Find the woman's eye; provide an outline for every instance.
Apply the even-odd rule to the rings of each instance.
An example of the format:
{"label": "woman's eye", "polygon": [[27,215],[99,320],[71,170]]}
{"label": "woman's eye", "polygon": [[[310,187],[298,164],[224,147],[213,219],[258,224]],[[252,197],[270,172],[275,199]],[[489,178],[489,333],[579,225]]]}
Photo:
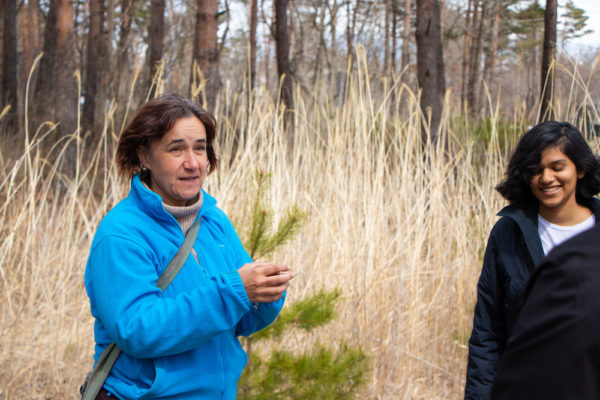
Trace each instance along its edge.
{"label": "woman's eye", "polygon": [[173,147],[169,149],[169,152],[179,152],[183,151],[183,148],[179,146],[175,146],[177,147]]}
{"label": "woman's eye", "polygon": [[206,151],[206,146],[202,145],[203,146],[197,146],[195,149],[196,152],[202,152]]}

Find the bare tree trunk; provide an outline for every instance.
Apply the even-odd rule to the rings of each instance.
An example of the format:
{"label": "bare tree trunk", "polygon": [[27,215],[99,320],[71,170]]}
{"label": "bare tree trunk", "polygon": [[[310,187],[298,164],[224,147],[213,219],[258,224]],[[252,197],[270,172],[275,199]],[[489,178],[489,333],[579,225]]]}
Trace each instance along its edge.
{"label": "bare tree trunk", "polygon": [[391,0],[385,0],[384,27],[384,55],[383,72],[383,76],[387,76],[390,70],[390,56],[391,52],[390,47],[390,27],[391,25],[390,21],[392,13],[391,6]]}
{"label": "bare tree trunk", "polygon": [[480,96],[482,84],[482,70],[483,40],[485,36],[486,24],[486,16],[488,9],[485,1],[481,1],[481,13],[479,22],[479,26],[477,30],[477,39],[475,42],[475,49],[473,54],[470,83],[472,84],[472,89],[470,93],[472,96],[469,102],[472,113],[478,113],[480,110],[480,106],[481,96]]}
{"label": "bare tree trunk", "polygon": [[[313,86],[318,82],[321,75],[322,68],[321,64],[322,54],[326,52],[327,45],[325,41],[325,26],[324,22],[325,18],[325,7],[320,6],[315,8],[315,16],[314,20],[313,25],[314,30],[318,32],[319,37],[316,54],[313,71],[313,75],[312,84]],[[288,36],[288,38],[288,44],[290,41]]]}
{"label": "bare tree trunk", "polygon": [[496,76],[495,71],[497,60],[499,33],[501,2],[499,0],[495,0],[494,18],[493,22],[492,35],[491,58],[490,65],[488,80],[490,87],[496,87]]}
{"label": "bare tree trunk", "polygon": [[40,22],[40,15],[39,0],[29,0],[26,8],[22,11],[23,31],[23,82],[25,86],[29,77],[34,58],[37,57],[41,49],[40,42],[40,34],[39,30]]}
{"label": "bare tree trunk", "polygon": [[129,53],[128,49],[129,37],[131,30],[131,26],[133,18],[133,14],[135,9],[135,0],[121,0],[121,13],[119,29],[119,39],[116,52],[117,63],[115,71],[115,78],[116,86],[113,94],[116,98],[117,103],[120,103],[125,96],[124,90],[127,80],[127,74],[125,71],[125,67],[128,63]]}
{"label": "bare tree trunk", "polygon": [[338,11],[344,5],[339,3],[336,0],[332,2],[327,2],[327,6],[329,10],[330,16],[330,41],[329,48],[332,55],[331,59],[335,59],[337,51],[337,46],[336,35],[337,29]]}
{"label": "bare tree trunk", "polygon": [[217,46],[218,14],[218,2],[215,0],[197,0],[196,25],[194,39],[194,46],[192,62],[192,87],[200,82],[195,82],[196,76],[195,69],[198,68],[202,73],[205,82],[203,94],[207,108],[212,111],[215,106],[218,87],[218,64],[219,54]]}
{"label": "bare tree trunk", "polygon": [[[3,9],[4,8],[0,7],[0,60],[2,59],[3,39],[3,13]],[[2,81],[2,64],[0,61],[0,89],[1,91]],[[2,4],[0,0],[0,5]],[[1,102],[1,98],[0,96],[0,100]]]}
{"label": "bare tree trunk", "polygon": [[281,100],[286,110],[286,116],[285,120],[288,127],[291,120],[291,111],[294,107],[293,98],[293,90],[291,72],[289,60],[289,43],[287,21],[287,9],[289,0],[275,0],[275,35],[277,59],[277,66],[281,87]]}
{"label": "bare tree trunk", "polygon": [[95,121],[94,133],[97,138],[100,136],[104,117],[105,106],[108,99],[114,100],[113,93],[118,80],[114,78],[116,62],[117,58],[114,52],[112,43],[116,42],[115,35],[116,31],[115,26],[116,17],[115,16],[116,0],[101,0],[101,12],[102,18],[101,25],[105,28],[101,29],[99,55],[99,63],[106,67],[101,69],[98,76],[98,86],[96,102]]}
{"label": "bare tree trunk", "polygon": [[443,105],[443,99],[445,92],[445,78],[443,58],[443,48],[441,34],[440,7],[439,0],[417,0],[417,20],[416,31],[417,53],[417,69],[418,83],[421,90],[420,106],[423,113],[429,120],[429,130],[424,127],[422,134],[422,138],[425,144],[429,139],[433,142],[437,141],[439,124],[440,124]]}
{"label": "bare tree trunk", "polygon": [[153,80],[157,78],[156,75],[163,58],[164,28],[165,0],[151,0],[150,23],[148,31],[149,51],[149,67],[150,72],[148,84],[148,88],[150,91],[150,98],[155,97],[158,93],[156,85],[152,85]]}
{"label": "bare tree trunk", "polygon": [[250,92],[254,89],[256,81],[256,63],[257,41],[256,34],[257,36],[257,27],[258,7],[257,0],[249,0],[249,39],[250,73]]}
{"label": "bare tree trunk", "polygon": [[18,120],[18,99],[17,95],[18,91],[18,77],[17,40],[16,19],[17,13],[16,6],[17,0],[2,0],[3,31],[2,72],[2,107],[9,105],[11,106],[11,111],[6,117],[8,124],[8,129],[13,134],[17,134],[16,123]]}
{"label": "bare tree trunk", "polygon": [[553,64],[555,59],[556,47],[557,11],[557,0],[547,0],[544,21],[544,33],[543,50],[541,70],[541,99],[540,120],[550,120],[554,118],[554,113],[552,105],[552,100],[554,88],[554,69]]}
{"label": "bare tree trunk", "polygon": [[470,21],[471,16],[472,0],[468,0],[465,21],[465,31],[463,45],[462,71],[461,78],[461,109],[464,110],[466,105],[467,99],[467,78],[469,74],[469,52],[471,45],[471,37],[470,32],[471,28]]}
{"label": "bare tree trunk", "polygon": [[50,0],[49,10],[46,19],[44,31],[43,56],[40,63],[39,71],[37,75],[34,100],[35,104],[35,110],[33,120],[34,125],[38,125],[40,122],[53,116],[55,106],[54,101],[55,75],[56,45],[57,47],[57,28],[56,24],[57,16],[57,9],[59,0]]}
{"label": "bare tree trunk", "polygon": [[391,13],[392,21],[392,25],[391,29],[392,35],[391,52],[390,67],[393,75],[395,76],[396,72],[396,63],[397,41],[397,36],[398,15],[397,10],[398,12],[397,0],[392,0],[392,15]]}
{"label": "bare tree trunk", "polygon": [[98,68],[101,65],[100,58],[102,44],[103,26],[103,14],[104,8],[101,0],[90,0],[89,5],[90,13],[87,45],[86,70],[84,88],[84,102],[82,119],[83,131],[90,130],[94,132],[96,101],[100,76]]}
{"label": "bare tree trunk", "polygon": [[[530,62],[527,66],[528,86],[526,101],[526,107],[530,112],[534,107],[539,94],[537,86],[538,80],[537,74],[540,70],[539,51],[539,46],[535,45],[533,49]],[[533,41],[537,43],[539,39],[538,32],[536,28],[533,33]]]}
{"label": "bare tree trunk", "polygon": [[[472,32],[476,32],[475,36],[476,40],[472,44],[470,51],[470,58],[469,75],[467,85],[467,108],[470,115],[473,116],[473,113],[477,111],[478,94],[477,90],[480,71],[482,40],[482,32],[483,26],[485,5],[483,1],[479,0],[475,0],[473,12]],[[481,3],[481,16],[479,13],[479,6]]]}
{"label": "bare tree trunk", "polygon": [[348,0],[347,5],[348,20],[347,31],[347,43],[348,59],[353,60],[355,56],[354,51],[354,38],[356,26],[356,22],[359,9],[361,5],[361,0],[356,0],[355,8],[351,11],[351,2],[352,1]]}
{"label": "bare tree trunk", "polygon": [[410,67],[410,61],[409,46],[411,34],[410,36],[410,24],[411,4],[411,0],[405,0],[404,11],[403,41],[402,46],[402,72],[403,70],[402,78],[403,82],[407,83],[409,79]]}
{"label": "bare tree trunk", "polygon": [[[56,107],[56,121],[60,123],[57,133],[60,137],[71,134],[76,132],[79,96],[75,72],[77,68],[77,56],[75,40],[75,32],[73,3],[69,0],[58,0],[56,14],[56,63],[55,67],[56,85],[54,100]],[[67,149],[64,157],[67,174],[73,175],[76,167],[76,142],[72,142]]]}
{"label": "bare tree trunk", "polygon": [[[265,33],[263,37],[264,49],[265,54],[264,59],[264,65],[265,87],[268,89],[270,85],[271,59],[272,44],[273,36],[272,32],[265,30]],[[274,16],[271,20],[271,22],[268,22],[263,10],[262,15],[264,24],[271,26]],[[261,9],[263,8],[266,0],[262,0],[261,5]],[[273,14],[275,9],[275,4],[273,1],[272,6]]]}

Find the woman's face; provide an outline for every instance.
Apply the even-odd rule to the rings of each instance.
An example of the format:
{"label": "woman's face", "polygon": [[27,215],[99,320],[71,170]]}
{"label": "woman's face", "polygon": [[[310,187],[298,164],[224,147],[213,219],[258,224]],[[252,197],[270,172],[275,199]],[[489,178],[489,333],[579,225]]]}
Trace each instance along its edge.
{"label": "woman's face", "polygon": [[541,154],[541,160],[535,173],[531,178],[530,183],[530,187],[534,195],[539,202],[539,212],[543,215],[548,212],[556,211],[560,208],[565,207],[577,207],[576,198],[576,187],[578,178],[582,178],[586,171],[578,171],[574,163],[562,151],[559,147],[551,147],[543,150]]}
{"label": "woman's face", "polygon": [[195,116],[178,119],[172,128],[161,139],[151,142],[148,148],[140,148],[138,155],[144,167],[150,170],[151,178],[150,189],[160,195],[165,204],[176,206],[183,206],[188,205],[196,201],[207,173],[208,167],[206,131],[203,123]]}

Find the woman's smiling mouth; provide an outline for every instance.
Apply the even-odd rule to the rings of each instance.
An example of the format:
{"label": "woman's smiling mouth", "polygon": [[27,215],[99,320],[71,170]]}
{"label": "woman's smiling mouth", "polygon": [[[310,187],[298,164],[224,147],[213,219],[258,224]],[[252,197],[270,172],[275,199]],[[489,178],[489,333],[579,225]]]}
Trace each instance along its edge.
{"label": "woman's smiling mouth", "polygon": [[542,188],[540,190],[544,193],[552,193],[558,191],[560,188],[560,186],[552,186],[548,187]]}

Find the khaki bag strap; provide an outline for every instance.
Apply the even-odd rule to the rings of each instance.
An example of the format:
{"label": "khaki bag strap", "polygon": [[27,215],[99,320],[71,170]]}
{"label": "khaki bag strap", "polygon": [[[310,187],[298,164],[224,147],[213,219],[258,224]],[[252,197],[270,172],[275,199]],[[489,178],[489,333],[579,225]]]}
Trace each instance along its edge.
{"label": "khaki bag strap", "polygon": [[[82,400],[95,400],[109,374],[112,367],[121,353],[121,349],[112,341],[100,355],[96,364],[84,383],[80,390]],[[187,259],[195,241],[199,230],[201,218],[199,216],[189,229],[185,236],[184,242],[157,281],[157,285],[163,292],[168,287],[180,270]]]}

